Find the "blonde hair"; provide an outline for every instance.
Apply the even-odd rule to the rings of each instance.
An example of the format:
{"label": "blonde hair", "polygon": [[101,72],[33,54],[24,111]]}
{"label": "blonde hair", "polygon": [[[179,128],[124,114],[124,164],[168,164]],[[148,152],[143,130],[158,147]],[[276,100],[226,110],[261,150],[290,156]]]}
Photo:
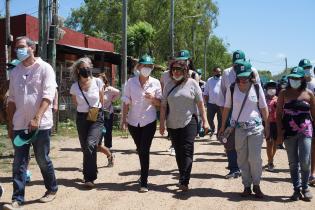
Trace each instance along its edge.
{"label": "blonde hair", "polygon": [[94,67],[93,66],[91,59],[88,57],[83,57],[74,62],[72,66],[70,68],[71,78],[73,81],[77,81],[79,80],[79,76],[78,71],[77,71],[82,63],[86,63],[85,64],[89,65],[90,68]]}

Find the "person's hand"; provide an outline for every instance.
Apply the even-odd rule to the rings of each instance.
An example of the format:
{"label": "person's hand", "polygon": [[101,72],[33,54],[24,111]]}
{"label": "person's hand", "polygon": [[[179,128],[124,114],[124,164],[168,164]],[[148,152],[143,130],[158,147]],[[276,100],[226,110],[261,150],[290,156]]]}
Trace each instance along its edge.
{"label": "person's hand", "polygon": [[33,131],[38,129],[39,128],[41,119],[39,117],[35,117],[30,121],[29,126],[29,131]]}
{"label": "person's hand", "polygon": [[145,96],[144,96],[147,100],[152,101],[156,98],[155,97],[154,93],[145,92]]}
{"label": "person's hand", "polygon": [[121,130],[126,131],[128,127],[128,122],[127,124],[126,120],[122,120],[120,124],[120,126]]}
{"label": "person's hand", "polygon": [[223,127],[221,127],[218,132],[217,136],[221,136],[224,132],[225,128]]}
{"label": "person's hand", "polygon": [[210,127],[208,121],[206,120],[204,121],[202,121],[202,126],[204,130],[205,134],[207,134],[209,130]]}
{"label": "person's hand", "polygon": [[53,105],[53,111],[55,114],[58,110],[58,105]]}
{"label": "person's hand", "polygon": [[161,136],[162,135],[163,136],[165,132],[165,125],[162,123],[161,123],[159,128]]}

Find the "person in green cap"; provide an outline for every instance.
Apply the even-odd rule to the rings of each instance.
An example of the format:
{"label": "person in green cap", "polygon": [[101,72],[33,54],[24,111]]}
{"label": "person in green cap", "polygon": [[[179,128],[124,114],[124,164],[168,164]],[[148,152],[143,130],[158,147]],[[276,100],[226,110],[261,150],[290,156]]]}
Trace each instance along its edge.
{"label": "person in green cap", "polygon": [[[237,162],[242,174],[242,182],[244,186],[244,190],[241,194],[242,197],[249,197],[252,193],[251,185],[253,185],[253,191],[257,198],[263,198],[264,195],[260,188],[260,184],[262,172],[262,166],[261,149],[264,137],[264,132],[267,139],[269,138],[268,108],[266,102],[264,92],[260,84],[255,84],[256,81],[250,63],[242,60],[237,62],[235,67],[236,79],[227,91],[225,103],[222,115],[222,125],[219,132],[219,138],[224,132],[226,127],[230,112],[232,110],[230,126],[235,132],[235,147],[237,154]],[[265,131],[263,124],[263,120],[265,125]]]}
{"label": "person in green cap", "polygon": [[152,57],[148,55],[144,55],[139,60],[136,68],[140,70],[140,75],[130,78],[125,85],[122,98],[123,106],[121,124],[121,128],[125,130],[128,129],[135,143],[140,162],[141,169],[140,184],[139,192],[148,192],[148,182],[149,168],[150,148],[156,130],[157,110],[159,109],[162,95],[162,91],[160,81],[150,76],[154,66]]}
{"label": "person in green cap", "polygon": [[[233,52],[232,59],[232,63],[233,63],[232,67],[225,69],[222,74],[221,81],[220,91],[219,91],[216,104],[220,107],[222,113],[224,107],[227,89],[228,90],[232,84],[235,82],[236,78],[236,73],[235,68],[238,64],[237,65],[237,61],[244,61],[245,59],[245,54],[244,52],[240,50],[235,50],[237,51]],[[228,163],[228,169],[229,171],[225,178],[229,179],[232,178],[237,178],[241,176],[240,171],[237,164],[237,154],[232,143],[232,147],[227,147],[227,145],[224,145],[226,151]],[[256,69],[252,67],[253,74],[256,81],[256,83],[260,84],[260,80],[259,75]],[[231,136],[231,141],[235,141],[233,139]]]}
{"label": "person in green cap", "polygon": [[313,197],[310,191],[308,184],[310,172],[310,161],[311,147],[313,132],[313,128],[312,121],[315,117],[315,98],[313,93],[307,87],[307,83],[305,77],[305,70],[301,67],[294,67],[288,77],[288,87],[279,93],[276,113],[277,129],[277,144],[284,142],[287,153],[290,171],[291,179],[293,186],[294,193],[291,197],[291,200],[296,201],[303,198],[305,200],[310,201]]}
{"label": "person in green cap", "polygon": [[311,60],[305,59],[301,59],[298,66],[304,69],[305,77],[307,84],[307,88],[313,92],[314,94],[315,90],[315,80],[314,75],[311,71],[312,67],[312,65],[310,61]]}

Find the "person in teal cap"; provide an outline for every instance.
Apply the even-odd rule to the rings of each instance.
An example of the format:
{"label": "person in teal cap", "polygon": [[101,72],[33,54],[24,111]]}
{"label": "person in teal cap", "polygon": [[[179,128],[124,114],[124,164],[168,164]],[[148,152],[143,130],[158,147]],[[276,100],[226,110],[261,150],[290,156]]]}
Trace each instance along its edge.
{"label": "person in teal cap", "polygon": [[277,144],[284,142],[286,148],[290,171],[291,179],[294,191],[291,200],[295,201],[302,199],[309,201],[313,198],[308,185],[310,171],[310,162],[311,146],[313,134],[313,127],[312,120],[315,116],[314,108],[315,100],[314,95],[311,91],[307,89],[307,83],[305,77],[305,70],[301,67],[294,67],[288,77],[288,87],[279,93],[276,115],[278,134]]}
{"label": "person in teal cap", "polygon": [[[260,184],[262,172],[262,167],[261,148],[263,143],[264,135],[268,139],[269,133],[268,110],[263,89],[260,84],[255,84],[256,81],[250,63],[246,61],[240,60],[236,62],[235,70],[236,76],[235,81],[227,91],[226,96],[225,103],[222,115],[222,125],[219,131],[219,138],[224,133],[231,110],[230,128],[234,128],[235,142],[235,147],[237,154],[237,162],[242,174],[242,182],[245,190],[241,193],[241,197],[247,197],[251,195],[253,190],[257,198],[263,198],[264,195],[260,188]],[[265,131],[263,124],[263,120],[265,125]]]}
{"label": "person in teal cap", "polygon": [[139,60],[137,67],[140,73],[139,75],[129,79],[125,85],[122,98],[123,106],[121,122],[121,126],[124,130],[128,129],[135,143],[140,162],[141,174],[139,181],[140,183],[140,187],[139,192],[145,193],[149,191],[148,184],[150,149],[156,129],[157,111],[159,109],[162,95],[162,91],[160,81],[150,76],[154,66],[152,57],[148,55],[144,55]]}

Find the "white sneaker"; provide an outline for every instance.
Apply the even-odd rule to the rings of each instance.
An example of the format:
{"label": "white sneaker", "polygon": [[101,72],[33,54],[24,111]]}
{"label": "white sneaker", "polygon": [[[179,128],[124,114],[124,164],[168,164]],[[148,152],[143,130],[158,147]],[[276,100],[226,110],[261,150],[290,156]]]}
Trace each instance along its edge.
{"label": "white sneaker", "polygon": [[148,192],[150,190],[146,187],[140,187],[139,192],[142,193]]}
{"label": "white sneaker", "polygon": [[23,210],[22,204],[21,206],[17,201],[14,201],[10,204],[6,204],[3,206],[3,210],[14,210],[18,209],[19,210]]}
{"label": "white sneaker", "polygon": [[175,156],[176,154],[175,149],[173,148],[171,148],[170,153],[171,156]]}

